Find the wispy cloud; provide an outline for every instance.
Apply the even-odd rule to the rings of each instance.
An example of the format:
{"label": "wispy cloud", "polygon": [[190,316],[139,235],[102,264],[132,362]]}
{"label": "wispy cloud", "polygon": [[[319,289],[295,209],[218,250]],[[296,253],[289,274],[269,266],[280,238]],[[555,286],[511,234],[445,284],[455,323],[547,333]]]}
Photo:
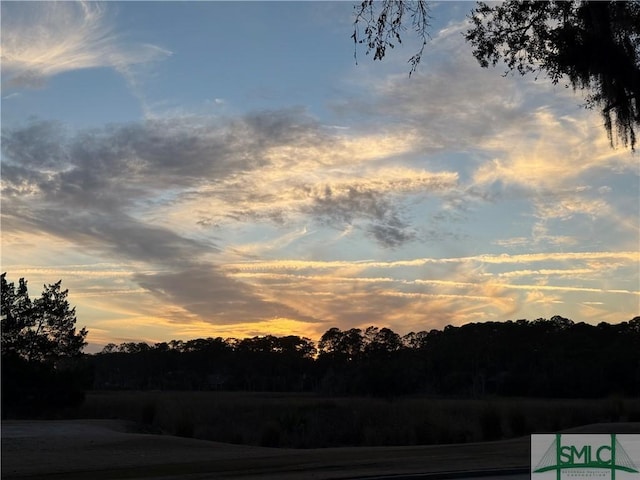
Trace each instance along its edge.
{"label": "wispy cloud", "polygon": [[164,58],[172,53],[156,45],[142,44],[128,44],[113,30],[110,15],[106,4],[95,2],[2,2],[2,20],[1,49],[3,76],[8,86],[41,87],[47,79],[61,73],[86,68],[111,67],[125,74],[134,65]]}
{"label": "wispy cloud", "polygon": [[[328,285],[344,283],[381,284],[393,283],[404,286],[417,285],[427,285],[448,288],[461,289],[476,288],[483,284],[489,284],[487,280],[489,274],[478,278],[476,282],[469,282],[446,280],[427,280],[419,279],[413,280],[372,277],[345,277],[329,275],[321,276],[282,274],[244,273],[231,274],[232,277],[260,280],[273,285],[275,280],[298,281],[312,281]],[[534,284],[511,284],[488,280],[493,287],[504,289],[535,291],[561,291],[603,293],[614,293],[640,295],[640,291],[617,289],[597,288],[566,286]],[[499,277],[510,277],[531,276],[564,278],[576,272],[594,274],[594,269],[571,269],[569,270],[544,270],[530,273],[518,272],[511,272],[495,275]],[[449,296],[463,296],[469,298],[481,298],[474,295],[459,294],[455,295],[447,294]],[[435,295],[433,294],[419,294],[414,292],[409,295]],[[389,291],[381,294],[391,294]]]}
{"label": "wispy cloud", "polygon": [[[640,258],[636,252],[572,252],[517,255],[484,255],[456,258],[422,258],[389,262],[371,261],[352,262],[342,261],[297,261],[247,262],[227,264],[222,267],[230,277],[253,286],[267,297],[295,307],[300,312],[310,312],[329,323],[360,327],[376,322],[399,326],[403,332],[408,328],[441,327],[448,323],[459,324],[471,321],[506,318],[515,315],[554,315],[566,302],[569,295],[586,295],[630,305],[637,303],[640,292],[637,288],[616,288],[609,285],[608,277],[632,273]],[[532,266],[537,264],[554,264],[557,268],[520,269],[522,265]]]}
{"label": "wispy cloud", "polygon": [[241,270],[300,270],[309,268],[316,269],[331,269],[352,266],[360,269],[375,268],[421,267],[428,264],[449,263],[461,263],[474,262],[492,264],[519,264],[537,262],[557,262],[575,260],[591,261],[596,260],[619,260],[633,264],[640,261],[640,253],[636,252],[544,252],[538,253],[510,255],[510,254],[466,256],[445,258],[419,258],[407,260],[383,261],[360,261],[356,262],[336,261],[319,261],[285,260],[248,262],[228,264],[226,268]]}

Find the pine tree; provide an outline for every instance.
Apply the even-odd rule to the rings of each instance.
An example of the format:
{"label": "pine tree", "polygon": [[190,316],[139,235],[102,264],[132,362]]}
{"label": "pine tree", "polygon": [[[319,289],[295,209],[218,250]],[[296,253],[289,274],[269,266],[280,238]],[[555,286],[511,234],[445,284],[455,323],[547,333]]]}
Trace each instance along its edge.
{"label": "pine tree", "polygon": [[20,278],[17,290],[13,283],[6,282],[6,272],[1,277],[2,296],[1,301],[2,355],[16,355],[28,361],[54,361],[59,359],[79,356],[86,344],[85,339],[88,332],[84,327],[78,333],[75,326],[77,320],[75,310],[68,302],[68,290],[61,290],[61,280],[53,284],[45,285],[41,296],[32,302],[29,297],[26,279]]}
{"label": "pine tree", "polygon": [[1,299],[0,320],[1,324],[2,416],[38,416],[46,415],[58,408],[75,405],[82,401],[90,376],[81,355],[88,331],[84,328],[77,332],[75,325],[77,320],[75,310],[68,302],[68,290],[61,290],[61,281],[45,286],[41,296],[33,301],[29,297],[26,279],[20,278],[17,289],[13,282],[7,282],[5,272],[0,277]]}

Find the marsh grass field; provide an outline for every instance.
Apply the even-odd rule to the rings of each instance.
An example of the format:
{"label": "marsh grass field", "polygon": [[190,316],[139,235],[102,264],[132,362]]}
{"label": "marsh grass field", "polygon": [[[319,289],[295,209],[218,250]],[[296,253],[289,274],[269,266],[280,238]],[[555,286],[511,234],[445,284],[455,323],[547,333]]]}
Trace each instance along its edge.
{"label": "marsh grass field", "polygon": [[530,455],[528,433],[559,431],[640,433],[640,400],[614,397],[598,400],[567,400],[502,398],[468,399],[413,397],[386,399],[366,397],[323,397],[312,394],[224,392],[121,391],[98,392],[88,392],[85,404],[53,419],[7,420],[2,423],[2,478],[83,479],[160,479],[181,478],[252,480],[350,479],[386,475],[433,475],[501,472],[525,479]]}
{"label": "marsh grass field", "polygon": [[89,392],[83,405],[66,413],[65,418],[119,419],[133,422],[141,431],[236,444],[290,448],[316,448],[358,446],[428,445],[492,441],[518,437],[537,432],[553,432],[587,424],[617,422],[640,422],[640,399],[613,397],[601,399],[533,399],[511,398],[459,399],[454,398],[404,397],[385,399],[365,397],[324,397],[313,394],[228,392],[111,391],[107,392]]}

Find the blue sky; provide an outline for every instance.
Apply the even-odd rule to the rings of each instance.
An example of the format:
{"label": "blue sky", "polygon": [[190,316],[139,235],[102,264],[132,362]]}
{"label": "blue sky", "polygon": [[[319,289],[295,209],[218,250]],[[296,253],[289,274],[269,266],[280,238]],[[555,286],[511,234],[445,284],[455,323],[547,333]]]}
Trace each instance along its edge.
{"label": "blue sky", "polygon": [[639,174],[637,154],[609,145],[598,112],[584,110],[579,92],[532,77],[502,76],[502,69],[480,69],[462,35],[473,2],[432,3],[431,37],[418,71],[409,79],[407,61],[418,47],[409,37],[382,62],[375,62],[360,49],[356,65],[352,40],[353,4],[349,2],[2,2],[2,269],[12,281],[25,276],[35,297],[43,284],[63,280],[94,351],[109,342],[158,341],[212,336],[303,335],[316,339],[330,327],[389,326],[400,334],[479,321],[560,316],[590,323],[626,321],[639,314]]}

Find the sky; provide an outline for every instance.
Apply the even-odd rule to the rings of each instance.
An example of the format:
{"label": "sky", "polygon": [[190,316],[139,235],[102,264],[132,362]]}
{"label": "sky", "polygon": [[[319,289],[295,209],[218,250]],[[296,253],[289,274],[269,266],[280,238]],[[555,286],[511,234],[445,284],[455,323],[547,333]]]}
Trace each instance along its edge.
{"label": "sky", "polygon": [[411,34],[380,63],[353,45],[353,2],[1,2],[2,95],[2,270],[10,281],[27,278],[31,297],[38,297],[43,285],[62,280],[81,325],[89,329],[87,352],[98,351],[107,343],[266,335],[300,335],[316,340],[330,328],[388,327],[400,334],[474,322],[564,317],[593,324],[626,322],[640,313],[640,171],[637,152],[609,144],[599,112],[585,109],[581,93],[541,77],[504,75],[504,67],[481,69],[463,38],[472,2],[432,2],[430,36],[419,70],[410,77],[408,60],[419,48]]}

